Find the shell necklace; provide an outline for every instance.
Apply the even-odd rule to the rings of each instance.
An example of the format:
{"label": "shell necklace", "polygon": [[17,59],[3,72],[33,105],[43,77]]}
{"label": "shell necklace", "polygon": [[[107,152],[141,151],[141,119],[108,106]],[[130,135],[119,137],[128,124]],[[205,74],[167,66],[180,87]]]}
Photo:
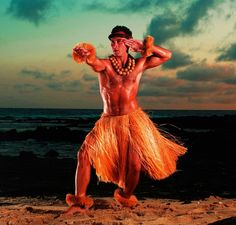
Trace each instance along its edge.
{"label": "shell necklace", "polygon": [[109,59],[111,62],[113,68],[118,75],[122,76],[127,75],[133,71],[135,67],[135,59],[133,59],[129,54],[127,62],[125,67],[122,67],[116,58],[116,57],[113,56],[109,57]]}

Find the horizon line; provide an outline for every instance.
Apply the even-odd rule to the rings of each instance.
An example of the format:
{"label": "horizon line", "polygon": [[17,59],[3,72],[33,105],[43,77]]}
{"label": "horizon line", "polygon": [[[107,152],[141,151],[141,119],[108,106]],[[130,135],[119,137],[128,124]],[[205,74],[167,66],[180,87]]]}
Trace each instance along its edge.
{"label": "horizon line", "polygon": [[[0,109],[33,109],[50,110],[103,110],[103,108],[59,108],[55,107],[50,108],[44,107],[0,107]],[[173,111],[207,111],[205,110],[212,111],[236,111],[236,109],[184,109],[186,108],[180,109],[167,109],[159,109],[157,108],[153,109],[145,108],[141,108],[144,110],[157,110],[162,111],[166,110]]]}

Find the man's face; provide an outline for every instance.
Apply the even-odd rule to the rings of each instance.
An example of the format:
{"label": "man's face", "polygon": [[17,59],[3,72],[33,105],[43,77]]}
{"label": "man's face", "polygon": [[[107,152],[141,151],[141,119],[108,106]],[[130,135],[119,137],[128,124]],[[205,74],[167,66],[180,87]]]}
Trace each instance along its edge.
{"label": "man's face", "polygon": [[125,38],[118,37],[115,37],[111,38],[111,45],[113,52],[115,56],[120,56],[124,54],[127,54],[127,46],[125,44]]}

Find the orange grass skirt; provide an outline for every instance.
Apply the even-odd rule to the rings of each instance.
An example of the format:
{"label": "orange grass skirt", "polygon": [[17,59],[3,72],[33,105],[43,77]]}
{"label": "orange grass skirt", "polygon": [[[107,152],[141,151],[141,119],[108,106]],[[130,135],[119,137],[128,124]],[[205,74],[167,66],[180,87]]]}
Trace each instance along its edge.
{"label": "orange grass skirt", "polygon": [[118,116],[109,116],[102,114],[101,118],[97,121],[91,132],[87,135],[83,144],[81,147],[80,151],[86,151],[88,155],[91,164],[95,169],[97,175],[102,182],[112,182],[125,189],[125,182],[127,170],[127,160],[128,150],[131,149],[138,153],[142,166],[142,168],[151,178],[159,180],[167,177],[176,171],[176,162],[179,156],[184,154],[187,149],[182,146],[163,136],[146,113],[139,108],[136,110],[126,115]]}

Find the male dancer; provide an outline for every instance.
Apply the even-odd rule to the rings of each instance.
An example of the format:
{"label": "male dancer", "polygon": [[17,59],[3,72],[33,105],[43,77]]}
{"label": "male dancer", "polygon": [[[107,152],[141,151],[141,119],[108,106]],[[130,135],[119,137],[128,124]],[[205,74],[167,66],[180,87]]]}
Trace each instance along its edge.
{"label": "male dancer", "polygon": [[[106,182],[113,182],[120,187],[115,190],[114,197],[117,202],[126,207],[134,207],[137,203],[137,199],[133,193],[139,181],[140,171],[142,170],[152,178],[160,180],[167,177],[171,174],[176,171],[176,162],[178,157],[186,152],[186,148],[162,136],[157,128],[149,118],[147,114],[143,112],[139,106],[137,99],[137,94],[140,80],[144,71],[150,68],[156,67],[167,61],[171,58],[171,52],[168,50],[153,44],[153,38],[149,35],[144,42],[132,39],[132,33],[126,26],[115,26],[108,38],[111,42],[111,47],[114,54],[106,59],[100,59],[96,57],[95,49],[92,45],[84,43],[78,44],[73,50],[73,59],[79,63],[83,62],[87,63],[98,75],[101,96],[103,101],[104,107],[103,113],[100,119],[96,122],[95,126],[87,136],[78,153],[78,161],[75,179],[75,195],[67,194],[66,201],[70,207],[68,212],[74,212],[79,211],[83,208],[90,208],[93,204],[93,200],[86,195],[86,190],[90,180],[90,173],[91,165],[96,169],[96,173],[100,180]],[[135,52],[140,52],[142,56],[135,59],[128,53],[129,49]]]}

